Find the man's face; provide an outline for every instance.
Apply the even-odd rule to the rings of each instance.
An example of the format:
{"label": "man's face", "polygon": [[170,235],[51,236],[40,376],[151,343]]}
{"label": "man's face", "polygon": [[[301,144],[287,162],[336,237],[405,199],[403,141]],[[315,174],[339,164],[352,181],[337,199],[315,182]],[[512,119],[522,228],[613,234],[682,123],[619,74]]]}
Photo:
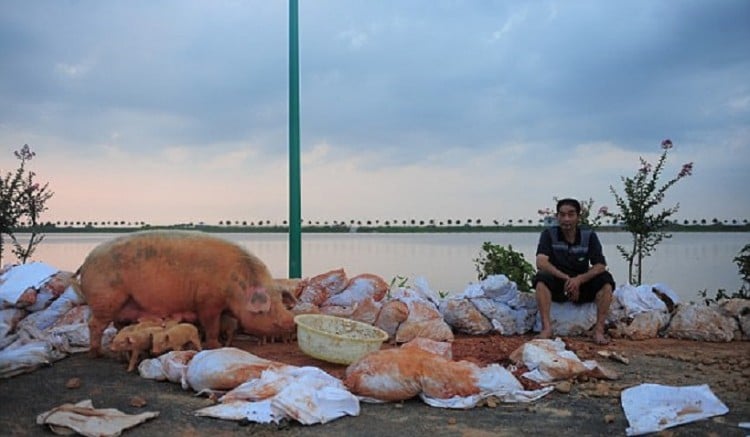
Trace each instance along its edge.
{"label": "man's face", "polygon": [[575,229],[578,223],[579,217],[574,206],[565,204],[561,206],[557,214],[557,219],[559,224],[562,229]]}

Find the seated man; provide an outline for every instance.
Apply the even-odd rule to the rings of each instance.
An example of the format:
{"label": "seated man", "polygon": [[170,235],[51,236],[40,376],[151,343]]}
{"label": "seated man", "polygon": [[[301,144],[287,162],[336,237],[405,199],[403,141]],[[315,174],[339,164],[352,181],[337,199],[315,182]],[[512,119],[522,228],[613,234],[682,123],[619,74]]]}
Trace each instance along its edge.
{"label": "seated man", "polygon": [[569,301],[579,303],[596,301],[597,311],[594,340],[598,344],[608,344],[604,330],[606,318],[612,299],[615,283],[607,268],[600,241],[592,229],[580,229],[578,225],[581,211],[580,203],[574,199],[566,198],[558,201],[556,208],[557,226],[546,229],[541,233],[537,249],[536,261],[537,273],[533,280],[542,326],[539,338],[551,338],[553,334],[550,313],[551,301],[560,302]]}

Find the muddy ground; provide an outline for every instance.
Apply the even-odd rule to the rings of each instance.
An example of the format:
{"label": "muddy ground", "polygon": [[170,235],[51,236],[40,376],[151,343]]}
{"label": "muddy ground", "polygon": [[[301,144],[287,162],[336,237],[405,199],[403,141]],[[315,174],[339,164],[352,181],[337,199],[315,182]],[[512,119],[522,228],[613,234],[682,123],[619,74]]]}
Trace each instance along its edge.
{"label": "muddy ground", "polygon": [[[124,432],[125,436],[214,436],[235,435],[336,436],[427,435],[434,436],[572,435],[579,436],[624,435],[628,425],[618,397],[622,389],[643,383],[657,383],[676,386],[707,384],[730,409],[726,415],[672,428],[661,433],[670,436],[745,436],[748,432],[737,427],[738,422],[750,422],[750,342],[710,343],[665,339],[638,341],[615,340],[608,346],[596,346],[587,339],[564,339],[568,345],[581,359],[595,359],[617,371],[621,377],[617,381],[573,380],[569,390],[557,391],[531,404],[490,404],[467,410],[452,410],[429,407],[417,399],[401,403],[362,404],[360,416],[342,418],[323,425],[306,426],[293,422],[270,425],[229,421],[193,416],[193,411],[212,404],[209,399],[197,397],[177,384],[147,380],[125,370],[126,364],[110,358],[90,359],[87,354],[76,354],[36,371],[0,381],[0,435],[35,436],[52,435],[51,431],[35,423],[36,415],[62,404],[91,399],[97,408],[115,408],[127,413],[158,411],[160,416]],[[490,335],[458,337],[453,345],[454,360],[467,359],[481,364],[494,363],[506,364],[510,353],[531,336],[506,337]],[[345,366],[333,365],[307,357],[297,347],[296,343],[259,345],[253,339],[245,338],[234,344],[259,356],[296,365],[316,365],[336,376],[342,377]],[[601,350],[618,351],[629,359],[629,365],[609,360],[596,355]],[[79,388],[65,388],[70,378],[81,378]],[[147,405],[140,407],[131,405],[134,399],[144,399]]]}

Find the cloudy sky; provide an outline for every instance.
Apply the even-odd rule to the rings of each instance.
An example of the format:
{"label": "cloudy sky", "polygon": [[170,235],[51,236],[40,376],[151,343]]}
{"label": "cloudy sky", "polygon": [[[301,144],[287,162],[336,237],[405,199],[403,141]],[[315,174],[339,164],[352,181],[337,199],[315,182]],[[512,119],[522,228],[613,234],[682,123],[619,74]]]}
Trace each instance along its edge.
{"label": "cloudy sky", "polygon": [[[640,156],[655,162],[664,138],[673,140],[663,178],[677,174],[683,163],[694,162],[694,173],[668,191],[667,206],[680,202],[679,219],[750,219],[750,2],[743,0],[626,1],[310,0],[299,4],[302,179],[302,216],[305,221],[480,219],[484,222],[537,218],[537,209],[553,206],[552,197],[575,196],[614,208],[610,185],[622,193],[621,177],[636,173]],[[37,154],[29,167],[55,192],[43,220],[136,220],[153,224],[268,220],[279,223],[288,218],[288,2],[263,0],[85,1],[0,1],[0,165],[3,175],[18,165],[12,151],[28,143]]]}

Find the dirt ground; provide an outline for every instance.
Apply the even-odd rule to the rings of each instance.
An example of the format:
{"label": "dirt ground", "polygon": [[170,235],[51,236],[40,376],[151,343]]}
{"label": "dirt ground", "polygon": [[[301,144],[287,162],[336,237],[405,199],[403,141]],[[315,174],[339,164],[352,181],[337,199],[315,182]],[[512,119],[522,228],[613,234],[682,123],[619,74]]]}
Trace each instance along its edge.
{"label": "dirt ground", "polygon": [[[90,359],[87,354],[76,354],[36,371],[0,381],[0,435],[35,436],[52,435],[51,431],[35,423],[36,415],[60,405],[90,399],[96,408],[115,408],[127,413],[159,411],[158,417],[125,431],[126,436],[218,436],[243,434],[300,436],[315,435],[337,436],[424,435],[438,436],[569,435],[581,436],[624,435],[628,425],[618,397],[623,389],[643,383],[657,383],[676,386],[706,384],[729,408],[729,414],[669,429],[660,434],[670,436],[745,436],[749,431],[738,428],[738,422],[750,422],[750,342],[710,343],[668,339],[637,341],[615,340],[608,346],[596,346],[587,339],[565,339],[568,346],[582,359],[595,359],[620,373],[620,379],[613,381],[579,380],[531,404],[503,404],[491,402],[469,410],[451,410],[430,407],[416,399],[400,403],[362,404],[359,417],[348,416],[323,425],[305,426],[295,422],[282,422],[279,426],[221,420],[194,416],[193,411],[212,404],[207,398],[197,397],[177,384],[147,380],[125,370],[126,364],[110,358]],[[454,360],[466,359],[482,364],[495,363],[508,364],[508,355],[531,336],[504,337],[497,335],[482,336],[458,336],[453,345]],[[301,352],[295,343],[259,345],[251,338],[242,338],[235,345],[262,357],[297,365],[315,365],[338,377],[343,375],[346,366],[330,364],[310,358]],[[628,365],[597,356],[600,350],[616,351],[629,359]],[[65,388],[70,378],[81,378],[79,388]],[[133,400],[141,398],[147,402],[143,407],[132,406]]]}

